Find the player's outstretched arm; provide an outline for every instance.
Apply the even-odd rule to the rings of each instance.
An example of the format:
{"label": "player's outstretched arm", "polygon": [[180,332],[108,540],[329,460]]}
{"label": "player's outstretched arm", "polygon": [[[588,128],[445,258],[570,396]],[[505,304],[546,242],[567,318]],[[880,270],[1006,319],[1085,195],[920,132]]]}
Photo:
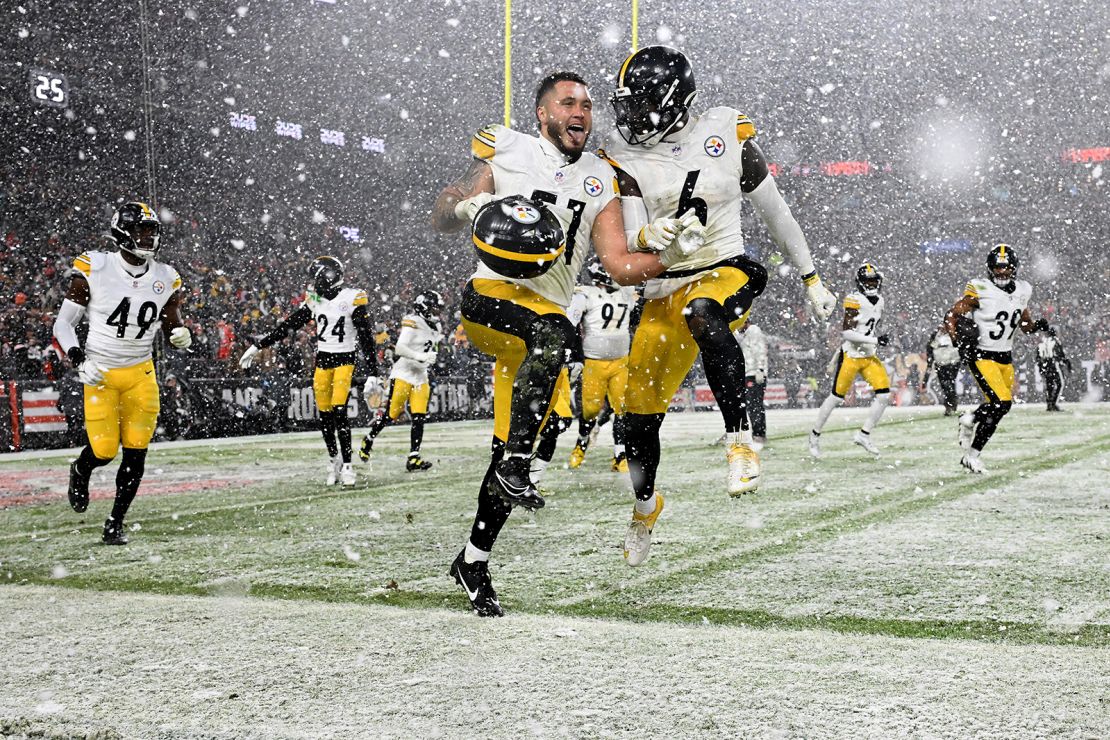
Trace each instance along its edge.
{"label": "player's outstretched arm", "polygon": [[313,318],[311,308],[307,305],[303,305],[279,323],[277,327],[263,337],[256,343],[250,345],[240,358],[239,363],[241,368],[246,369],[250,367],[261,348],[266,348],[281,340],[290,333],[304,326]]}
{"label": "player's outstretched arm", "polygon": [[84,357],[75,328],[80,324],[90,299],[89,285],[84,276],[77,274],[73,278],[60,308],[53,327],[53,333],[62,349],[67,355],[74,366],[78,365],[83,361]]}
{"label": "player's outstretched arm", "polygon": [[494,189],[493,170],[487,162],[474,158],[464,174],[441,191],[433,208],[432,217],[433,228],[440,232],[452,232],[471,225],[475,214],[481,207],[493,199]]}

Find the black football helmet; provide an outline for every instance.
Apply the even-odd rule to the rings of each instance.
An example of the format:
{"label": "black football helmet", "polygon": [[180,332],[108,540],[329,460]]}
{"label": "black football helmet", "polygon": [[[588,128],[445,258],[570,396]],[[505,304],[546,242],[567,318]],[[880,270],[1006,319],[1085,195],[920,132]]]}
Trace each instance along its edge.
{"label": "black football helmet", "polygon": [[618,130],[625,141],[632,145],[653,146],[685,120],[697,93],[692,68],[686,56],[676,49],[664,46],[650,46],[637,51],[625,60],[619,71],[616,90],[609,99],[614,110]]}
{"label": "black football helmet", "polygon": [[860,266],[857,270],[855,279],[857,287],[863,295],[872,297],[878,296],[882,286],[883,278],[882,274],[872,263],[868,262]]}
{"label": "black football helmet", "polygon": [[331,300],[337,296],[343,284],[343,265],[339,260],[331,256],[319,256],[309,265],[308,274],[313,291],[324,298]]}
{"label": "black football helmet", "polygon": [[493,271],[505,277],[530,279],[540,276],[550,269],[565,252],[565,235],[560,221],[543,202],[518,195],[511,196],[489,202],[477,212],[472,227],[472,239],[478,258]]}
{"label": "black football helmet", "polygon": [[595,285],[612,290],[616,289],[614,281],[604,268],[599,259],[595,256],[588,261],[586,265],[586,271],[589,279]]}
{"label": "black football helmet", "polygon": [[119,248],[143,260],[149,260],[156,256],[160,245],[160,236],[161,226],[159,218],[152,208],[143,202],[133,201],[122,204],[117,208],[111,219],[110,228],[111,237]]}
{"label": "black football helmet", "polygon": [[998,244],[988,253],[986,262],[991,280],[999,287],[1005,288],[1012,284],[1017,273],[1020,263],[1016,252],[1007,244]]}
{"label": "black football helmet", "polygon": [[430,322],[438,323],[440,315],[444,305],[444,301],[442,296],[439,292],[429,289],[423,291],[417,295],[413,302],[415,312]]}

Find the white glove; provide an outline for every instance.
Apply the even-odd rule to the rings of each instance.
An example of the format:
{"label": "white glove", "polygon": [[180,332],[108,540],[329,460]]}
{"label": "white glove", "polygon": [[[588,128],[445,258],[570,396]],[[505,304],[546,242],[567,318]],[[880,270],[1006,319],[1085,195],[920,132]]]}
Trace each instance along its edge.
{"label": "white glove", "polygon": [[429,365],[435,363],[438,357],[438,353],[434,351],[430,351],[421,354],[420,362]]}
{"label": "white glove", "polygon": [[836,306],[837,301],[836,296],[823,285],[819,277],[815,281],[806,287],[807,297],[812,306],[817,317],[821,321],[826,321],[832,314]]}
{"label": "white glove", "polygon": [[766,380],[766,373],[762,370],[757,370],[753,373],[753,378],[756,384],[763,384]]}
{"label": "white glove", "polygon": [[569,382],[571,386],[575,385],[579,380],[583,371],[584,364],[580,362],[571,362],[567,364]]}
{"label": "white glove", "polygon": [[257,345],[252,344],[242,355],[239,360],[239,366],[244,369],[248,369],[252,364],[255,357],[260,351]]}
{"label": "white glove", "polygon": [[659,253],[671,246],[681,230],[680,222],[676,219],[668,218],[658,218],[642,228],[637,236],[636,247],[633,251]]}
{"label": "white glove", "polygon": [[191,332],[187,327],[181,326],[172,329],[169,341],[175,347],[179,349],[186,349],[192,345],[192,339]]}
{"label": "white glove", "polygon": [[107,368],[92,360],[86,359],[78,366],[77,371],[78,376],[83,384],[91,386],[99,386],[102,382]]}
{"label": "white glove", "polygon": [[363,396],[369,403],[369,399],[374,396],[380,396],[383,391],[383,382],[379,377],[372,375],[367,377],[363,389]]}
{"label": "white glove", "polygon": [[456,204],[454,212],[457,219],[472,223],[478,211],[484,206],[496,198],[492,193],[482,192],[460,201]]}

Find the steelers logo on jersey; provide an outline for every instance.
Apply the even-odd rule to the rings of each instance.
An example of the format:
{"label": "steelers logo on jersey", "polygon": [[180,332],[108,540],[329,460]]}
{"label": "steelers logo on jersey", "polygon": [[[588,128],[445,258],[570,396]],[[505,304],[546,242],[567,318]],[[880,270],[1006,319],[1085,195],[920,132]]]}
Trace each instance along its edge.
{"label": "steelers logo on jersey", "polygon": [[532,224],[537,223],[540,219],[540,213],[534,208],[530,206],[521,204],[513,205],[511,212],[512,218],[518,222],[524,224]]}
{"label": "steelers logo on jersey", "polygon": [[603,191],[603,185],[600,179],[594,176],[589,176],[584,181],[584,189],[586,193],[592,197],[598,197]]}
{"label": "steelers logo on jersey", "polygon": [[163,293],[165,289],[165,283],[157,279],[151,286],[154,293],[159,295]]}
{"label": "steelers logo on jersey", "polygon": [[718,136],[714,135],[707,138],[704,143],[704,151],[710,156],[715,158],[723,155],[726,147],[723,139]]}

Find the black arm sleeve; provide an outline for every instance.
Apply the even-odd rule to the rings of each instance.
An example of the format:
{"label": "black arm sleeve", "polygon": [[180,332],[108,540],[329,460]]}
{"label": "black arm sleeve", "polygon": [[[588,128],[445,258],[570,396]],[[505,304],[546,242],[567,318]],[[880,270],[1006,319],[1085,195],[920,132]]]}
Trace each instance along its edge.
{"label": "black arm sleeve", "polygon": [[278,324],[278,326],[258,341],[258,346],[262,348],[268,347],[279,341],[292,332],[304,326],[313,318],[311,310],[308,305],[303,305]]}
{"label": "black arm sleeve", "polygon": [[352,322],[356,330],[358,340],[366,361],[368,373],[376,376],[378,372],[376,349],[373,333],[373,326],[366,306],[359,305],[355,308],[352,314]]}

